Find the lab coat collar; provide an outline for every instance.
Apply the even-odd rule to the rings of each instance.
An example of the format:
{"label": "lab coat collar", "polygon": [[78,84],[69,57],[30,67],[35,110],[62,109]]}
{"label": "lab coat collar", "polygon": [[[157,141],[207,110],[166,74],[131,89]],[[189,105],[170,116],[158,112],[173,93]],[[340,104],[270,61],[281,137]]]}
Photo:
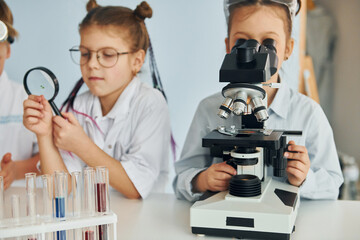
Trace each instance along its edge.
{"label": "lab coat collar", "polygon": [[127,113],[128,113],[130,106],[132,100],[140,83],[140,79],[138,77],[134,77],[118,98],[115,104],[108,114],[104,117],[102,114],[101,106],[99,98],[94,96],[93,113],[92,115],[96,118],[98,117],[100,118],[105,117],[110,119],[121,118],[122,118],[128,115]]}
{"label": "lab coat collar", "polygon": [[269,107],[273,112],[279,116],[284,119],[286,119],[289,110],[290,104],[290,89],[286,83],[287,82],[283,81],[280,79],[281,86],[278,90],[273,101]]}
{"label": "lab coat collar", "polygon": [[[3,71],[0,77],[0,84],[2,85],[9,81],[7,74],[4,70]],[[2,86],[1,88],[3,88]]]}

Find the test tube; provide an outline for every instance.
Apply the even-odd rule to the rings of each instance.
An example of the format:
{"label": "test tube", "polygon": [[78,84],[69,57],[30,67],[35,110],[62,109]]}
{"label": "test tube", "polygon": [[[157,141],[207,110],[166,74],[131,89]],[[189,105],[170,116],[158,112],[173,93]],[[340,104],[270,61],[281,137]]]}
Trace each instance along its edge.
{"label": "test tube", "polygon": [[[81,213],[81,197],[82,193],[81,180],[81,173],[80,171],[76,171],[71,173],[72,179],[71,177],[72,185],[72,201],[73,213],[73,217],[80,217]],[[82,230],[80,229],[74,229],[73,231],[74,239],[81,239],[82,237]]]}
{"label": "test tube", "polygon": [[72,194],[73,212],[73,216],[75,217],[79,217],[81,213],[81,197],[82,193],[81,182],[81,171],[71,172],[72,178]]}
{"label": "test tube", "polygon": [[12,195],[11,198],[11,217],[17,219],[20,217],[20,196],[18,195]]}
{"label": "test tube", "polygon": [[[14,222],[16,225],[19,224],[20,210],[20,196],[15,194],[11,196],[11,217],[15,220]],[[21,237],[15,237],[14,240],[21,240]]]}
{"label": "test tube", "polygon": [[36,215],[36,173],[26,173],[25,176],[26,185],[27,201],[27,216],[31,217],[35,217]]}
{"label": "test tube", "polygon": [[[84,215],[89,216],[94,216],[95,214],[95,172],[93,168],[91,167],[86,167],[83,171],[84,180],[83,181],[84,194],[83,203],[83,211]],[[85,240],[94,240],[95,238],[95,227],[87,227],[83,229],[83,234],[82,239]]]}
{"label": "test tube", "polygon": [[[105,214],[109,212],[109,193],[108,189],[109,185],[109,177],[108,170],[106,167],[100,166],[96,168],[96,176],[95,180],[96,190],[96,212],[98,213]],[[108,226],[106,225],[99,225],[98,228],[98,239],[101,240],[105,240],[109,239],[108,236]]]}
{"label": "test tube", "polygon": [[43,215],[48,218],[51,218],[53,215],[53,180],[52,175],[48,174],[44,174],[43,176],[42,174],[43,192]]}
{"label": "test tube", "polygon": [[[25,175],[27,199],[27,208],[26,206],[27,212],[27,216],[33,218],[37,217],[36,216],[36,173],[26,173]],[[29,240],[35,240],[37,239],[35,235],[32,235],[26,238]]]}
{"label": "test tube", "polygon": [[[43,187],[43,205],[42,203],[43,209],[43,215],[47,221],[51,221],[52,220],[53,212],[53,198],[54,194],[53,189],[53,179],[52,175],[48,174],[41,175]],[[53,233],[49,232],[51,233],[45,233],[45,240],[53,240]]]}
{"label": "test tube", "polygon": [[3,176],[0,176],[0,220],[5,217],[3,216],[5,215],[4,212],[4,187]]}
{"label": "test tube", "polygon": [[[66,173],[62,171],[55,171],[54,175],[55,195],[55,210],[54,208],[55,213],[54,216],[60,220],[65,220],[66,206],[66,201],[68,188],[67,173]],[[66,232],[67,231],[63,230],[61,231],[57,231],[56,236],[57,236],[57,240],[66,240]]]}

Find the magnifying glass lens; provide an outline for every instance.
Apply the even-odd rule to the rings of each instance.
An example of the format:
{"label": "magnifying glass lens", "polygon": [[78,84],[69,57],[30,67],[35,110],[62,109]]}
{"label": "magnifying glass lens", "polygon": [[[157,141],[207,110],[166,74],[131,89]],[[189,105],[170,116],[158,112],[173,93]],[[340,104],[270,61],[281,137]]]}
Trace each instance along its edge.
{"label": "magnifying glass lens", "polygon": [[41,70],[36,70],[38,71],[32,71],[28,74],[26,83],[29,91],[32,95],[36,95],[41,96],[39,95],[44,95],[45,99],[50,100],[52,99],[55,94],[55,86],[53,81],[49,75],[45,72]]}
{"label": "magnifying glass lens", "polygon": [[24,77],[24,87],[26,92],[30,95],[36,95],[38,96],[43,95],[48,101],[56,115],[62,116],[60,112],[53,101],[54,101],[59,89],[59,85],[56,77],[49,69],[42,67],[37,67],[31,69],[27,71]]}

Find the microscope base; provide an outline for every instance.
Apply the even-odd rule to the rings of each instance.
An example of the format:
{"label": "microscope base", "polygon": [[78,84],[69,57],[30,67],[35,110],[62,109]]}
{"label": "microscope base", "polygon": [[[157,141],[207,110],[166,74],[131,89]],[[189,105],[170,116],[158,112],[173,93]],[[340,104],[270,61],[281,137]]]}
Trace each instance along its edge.
{"label": "microscope base", "polygon": [[200,234],[220,236],[240,238],[263,239],[290,239],[291,234],[295,228],[295,220],[297,215],[299,204],[299,189],[289,184],[271,178],[267,181],[262,183],[262,193],[260,196],[247,198],[243,197],[235,197],[229,194],[228,191],[218,193],[204,200],[195,202],[190,211],[190,225],[194,234]]}

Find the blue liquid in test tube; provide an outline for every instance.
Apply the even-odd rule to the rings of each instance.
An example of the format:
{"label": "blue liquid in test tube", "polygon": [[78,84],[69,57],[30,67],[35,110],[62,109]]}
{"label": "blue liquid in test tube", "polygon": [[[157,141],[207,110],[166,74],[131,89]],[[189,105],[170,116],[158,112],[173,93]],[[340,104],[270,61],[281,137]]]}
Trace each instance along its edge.
{"label": "blue liquid in test tube", "polygon": [[[55,204],[55,210],[54,208],[55,213],[54,215],[57,219],[64,220],[65,220],[66,208],[67,187],[68,182],[67,181],[67,173],[66,173],[62,171],[55,171],[55,179],[54,177],[55,183],[55,200],[54,198]],[[67,231],[63,230],[62,231],[58,231],[56,232],[57,240],[66,240],[66,232]]]}
{"label": "blue liquid in test tube", "polygon": [[[55,204],[56,218],[65,218],[65,198],[63,197],[56,197],[55,200]],[[66,238],[66,231],[62,230],[64,231],[58,231],[57,234],[57,239],[60,240],[65,240]]]}

